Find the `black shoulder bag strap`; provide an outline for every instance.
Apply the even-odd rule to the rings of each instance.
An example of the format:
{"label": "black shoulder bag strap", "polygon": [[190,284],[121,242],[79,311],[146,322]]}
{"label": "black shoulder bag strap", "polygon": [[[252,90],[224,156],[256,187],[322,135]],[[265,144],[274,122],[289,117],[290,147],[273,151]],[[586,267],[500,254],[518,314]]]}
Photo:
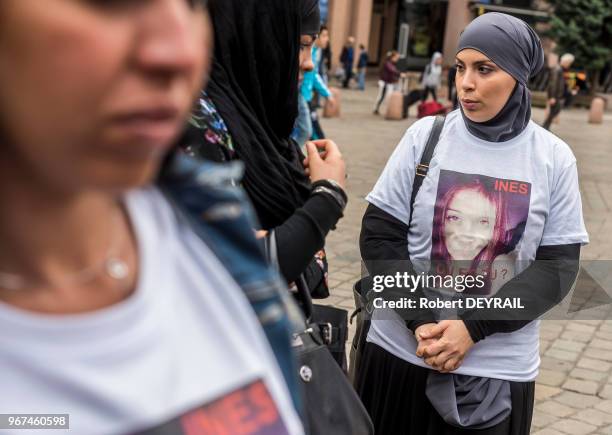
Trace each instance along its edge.
{"label": "black shoulder bag strap", "polygon": [[436,116],[426,145],[419,164],[417,165],[412,190],[410,206],[410,219],[407,226],[411,226],[415,201],[424,179],[428,172],[430,163],[445,123],[445,116]]}

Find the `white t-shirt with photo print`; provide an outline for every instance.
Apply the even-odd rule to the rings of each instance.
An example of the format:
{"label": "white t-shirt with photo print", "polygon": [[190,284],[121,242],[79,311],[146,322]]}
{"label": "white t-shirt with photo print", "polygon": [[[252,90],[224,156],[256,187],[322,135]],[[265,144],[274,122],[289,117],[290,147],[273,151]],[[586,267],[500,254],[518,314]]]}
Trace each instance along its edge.
{"label": "white t-shirt with photo print", "polygon": [[[511,256],[518,266],[515,273],[534,259],[539,246],[588,243],[588,236],[584,225],[575,156],[567,144],[532,121],[518,136],[506,142],[496,143],[482,140],[468,132],[460,112],[456,110],[448,115],[426,177],[416,198],[413,217],[408,237],[408,250],[414,264],[449,255],[453,250],[464,255],[477,252],[490,237],[496,237],[497,245],[505,248],[504,257]],[[475,344],[456,373],[516,381],[531,381],[537,377],[539,362],[539,321],[534,321],[514,332],[494,334]],[[367,201],[408,225],[410,216],[410,201],[415,170],[422,154],[433,124],[433,116],[418,121],[410,127],[393,153]],[[423,367],[429,367],[415,355],[417,341],[394,310],[375,309],[368,339],[401,359]],[[463,221],[477,236],[462,239],[451,225],[458,225]],[[466,207],[452,204],[473,204],[469,210],[451,210]],[[478,215],[477,219],[461,219],[465,216]],[[478,199],[476,194],[468,195],[466,191],[478,193],[484,201]]]}

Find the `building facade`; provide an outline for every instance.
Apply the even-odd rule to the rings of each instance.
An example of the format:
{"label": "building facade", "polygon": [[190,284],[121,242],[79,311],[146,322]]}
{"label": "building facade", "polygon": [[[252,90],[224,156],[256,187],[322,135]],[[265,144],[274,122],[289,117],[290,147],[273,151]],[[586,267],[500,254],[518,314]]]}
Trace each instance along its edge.
{"label": "building facade", "polygon": [[357,48],[362,43],[368,48],[371,65],[381,65],[388,50],[397,49],[402,56],[403,67],[407,69],[422,69],[435,51],[440,51],[443,55],[445,65],[449,65],[453,62],[458,39],[463,28],[476,16],[491,11],[497,11],[512,14],[532,24],[537,29],[544,29],[549,16],[549,7],[544,0],[483,0],[479,1],[467,0],[323,0],[327,22],[332,39],[332,51],[336,65],[343,45],[349,36],[355,36]]}

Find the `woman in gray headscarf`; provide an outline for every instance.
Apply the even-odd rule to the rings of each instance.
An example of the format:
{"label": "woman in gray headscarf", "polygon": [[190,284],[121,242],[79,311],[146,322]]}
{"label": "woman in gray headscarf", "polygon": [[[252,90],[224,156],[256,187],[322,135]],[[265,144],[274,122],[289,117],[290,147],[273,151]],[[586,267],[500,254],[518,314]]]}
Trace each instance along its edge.
{"label": "woman in gray headscarf", "polygon": [[[449,287],[434,283],[412,294],[406,286],[405,298],[414,297],[417,306],[401,310],[376,300],[367,342],[357,368],[356,387],[375,424],[376,433],[432,435],[448,434],[521,435],[529,433],[533,408],[535,378],[539,367],[539,317],[566,296],[576,276],[580,247],[589,242],[583,220],[575,157],[567,144],[531,121],[531,97],[526,83],[543,67],[543,52],[538,36],[525,22],[506,14],[488,13],[475,19],[461,35],[456,56],[456,87],[461,107],[448,115],[429,166],[417,168],[433,125],[433,117],[422,119],[410,127],[390,159],[372,192],[365,198],[370,203],[364,217],[360,241],[361,254],[371,276],[394,275],[397,271],[452,279]],[[503,309],[489,308],[470,309],[466,302],[478,300],[474,294],[502,303],[517,297],[524,309],[514,308]],[[431,303],[449,297],[456,308],[451,314],[420,305],[428,296]],[[416,175],[424,178],[411,210],[411,195]]]}

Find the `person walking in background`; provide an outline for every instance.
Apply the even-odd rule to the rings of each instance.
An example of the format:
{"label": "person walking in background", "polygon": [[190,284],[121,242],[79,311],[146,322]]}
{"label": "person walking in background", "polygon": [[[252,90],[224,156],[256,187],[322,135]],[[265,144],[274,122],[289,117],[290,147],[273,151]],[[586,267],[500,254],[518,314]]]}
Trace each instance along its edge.
{"label": "person walking in background", "polygon": [[[298,116],[292,137],[298,144],[304,153],[306,142],[312,139],[320,139],[324,138],[324,134],[320,125],[317,112],[318,106],[318,97],[320,96],[333,103],[333,95],[318,72],[319,71],[322,49],[315,44],[312,53],[312,70],[304,72],[300,85],[299,104],[299,111]],[[314,98],[316,92],[317,98]]]}
{"label": "person walking in background", "polygon": [[[320,101],[321,97],[327,99],[327,104],[334,104],[334,99],[332,94],[327,85],[327,68],[323,60],[323,53],[329,44],[329,30],[324,26],[322,26],[318,37],[315,42],[312,56],[314,67],[313,71],[304,73],[304,79],[301,85],[301,93],[308,104],[312,128],[311,136],[308,139],[316,140],[326,138],[319,121],[318,110],[321,106]],[[305,152],[305,142],[297,142]]]}
{"label": "person walking in background", "polygon": [[551,75],[548,85],[547,92],[549,109],[548,114],[543,124],[544,129],[550,130],[553,121],[560,113],[567,97],[572,95],[572,91],[569,90],[565,79],[565,73],[572,65],[575,59],[574,55],[567,53],[561,56],[560,61],[553,69]]}
{"label": "person walking in background", "polygon": [[345,45],[341,53],[340,60],[344,70],[343,88],[348,88],[353,75],[354,53],[354,49],[355,37],[349,36]]}
{"label": "person walking in background", "polygon": [[[311,138],[313,131],[312,118],[311,120],[309,104],[301,91],[297,94],[297,106],[298,110],[293,129],[290,137],[301,147]],[[301,71],[299,75],[298,86],[300,90],[305,76],[304,71]],[[312,50],[312,44],[304,48],[305,49]],[[308,61],[308,65],[312,65],[312,63]]]}
{"label": "person walking in background", "polygon": [[301,92],[298,95],[298,112],[293,131],[292,130],[291,137],[302,149],[304,147],[306,142],[312,137],[313,129],[312,119],[310,113],[309,103]]}
{"label": "person walking in background", "polygon": [[328,85],[329,81],[329,72],[331,68],[331,61],[330,38],[329,29],[323,25],[320,30],[319,36],[316,41],[314,50],[317,53],[313,55],[318,63],[318,72],[325,84]]}
{"label": "person walking in background", "polygon": [[357,68],[358,68],[358,89],[365,92],[365,82],[366,78],[367,66],[369,60],[368,53],[364,45],[360,43],[360,51]]}
{"label": "person walking in background", "polygon": [[[332,71],[332,57],[331,42],[328,42],[327,46],[322,51],[321,68],[320,73],[326,84],[329,84],[329,79],[330,71]],[[326,26],[322,26],[322,32],[325,31],[329,36],[329,31]],[[331,36],[328,37],[331,39]]]}
{"label": "person walking in background", "polygon": [[317,110],[319,106],[319,97],[321,96],[327,99],[328,101],[333,102],[333,97],[327,86],[327,83],[320,74],[321,68],[325,69],[322,65],[323,51],[329,44],[329,31],[323,26],[320,31],[321,32],[312,46],[312,70],[303,70],[300,74],[298,102],[298,116],[291,136],[298,144],[304,153],[306,152],[305,146],[306,142],[312,139],[324,139],[324,134],[319,122]]}
{"label": "person walking in background", "polygon": [[457,92],[455,84],[455,80],[457,71],[457,66],[454,64],[449,67],[447,79],[448,91],[448,101],[452,103],[452,110],[458,109],[458,101]]}
{"label": "person walking in background", "polygon": [[430,63],[426,67],[424,71],[421,83],[423,90],[421,101],[425,102],[431,92],[433,100],[437,102],[437,90],[441,84],[442,70],[442,54],[439,52],[435,52],[432,56]]}
{"label": "person walking in background", "polygon": [[394,50],[387,53],[387,58],[381,70],[380,77],[378,82],[379,90],[375,106],[373,113],[378,116],[379,110],[386,97],[393,91],[394,86],[396,86],[400,78],[401,74],[396,65],[400,58],[400,54]]}

